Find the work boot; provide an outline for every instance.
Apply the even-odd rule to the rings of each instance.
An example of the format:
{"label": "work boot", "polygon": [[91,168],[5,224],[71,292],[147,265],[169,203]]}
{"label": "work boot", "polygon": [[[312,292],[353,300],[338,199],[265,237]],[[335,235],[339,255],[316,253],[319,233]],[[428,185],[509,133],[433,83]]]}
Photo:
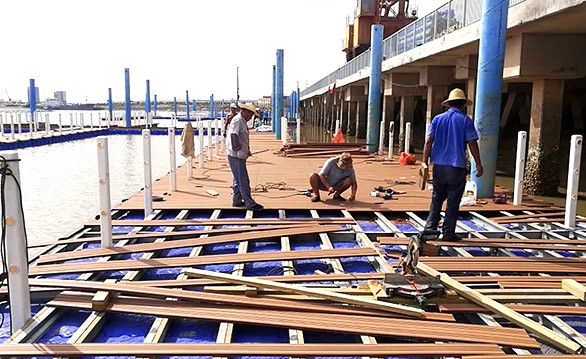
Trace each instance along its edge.
{"label": "work boot", "polygon": [[320,196],[314,196],[311,198],[311,202],[314,203],[320,202],[321,200]]}
{"label": "work boot", "polygon": [[251,207],[247,208],[248,210],[257,211],[261,211],[265,208],[263,206],[257,203],[256,203]]}

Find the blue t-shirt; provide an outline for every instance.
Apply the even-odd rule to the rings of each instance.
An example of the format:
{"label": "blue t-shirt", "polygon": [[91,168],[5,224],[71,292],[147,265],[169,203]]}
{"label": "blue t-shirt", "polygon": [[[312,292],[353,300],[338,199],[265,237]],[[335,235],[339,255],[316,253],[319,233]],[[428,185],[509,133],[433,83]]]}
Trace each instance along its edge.
{"label": "blue t-shirt", "polygon": [[455,108],[450,108],[445,112],[436,116],[429,127],[428,136],[433,136],[433,142],[431,152],[431,161],[436,165],[449,166],[462,168],[466,168],[466,159],[465,152],[467,142],[479,139],[478,135],[472,120],[459,110]]}

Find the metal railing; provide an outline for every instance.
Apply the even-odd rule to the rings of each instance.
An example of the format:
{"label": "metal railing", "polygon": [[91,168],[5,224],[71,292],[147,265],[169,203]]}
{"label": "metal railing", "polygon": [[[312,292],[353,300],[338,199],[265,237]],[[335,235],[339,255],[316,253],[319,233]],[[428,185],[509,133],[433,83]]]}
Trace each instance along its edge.
{"label": "metal railing", "polygon": [[[482,0],[452,0],[423,17],[408,25],[383,41],[383,58],[388,59],[427,43],[479,21],[481,17]],[[370,66],[370,50],[367,50],[332,73],[302,91],[300,96],[305,96],[313,92],[326,87],[332,87],[335,81],[351,76],[360,70]],[[517,5],[528,0],[510,0],[510,7]]]}

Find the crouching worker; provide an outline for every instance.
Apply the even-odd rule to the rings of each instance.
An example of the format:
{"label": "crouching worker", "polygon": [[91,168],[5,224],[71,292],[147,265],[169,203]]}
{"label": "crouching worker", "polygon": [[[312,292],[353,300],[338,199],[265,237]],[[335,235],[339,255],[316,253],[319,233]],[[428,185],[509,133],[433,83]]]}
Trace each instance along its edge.
{"label": "crouching worker", "polygon": [[350,153],[345,152],[339,156],[326,160],[321,170],[317,173],[310,174],[310,183],[314,195],[311,199],[311,202],[318,202],[321,200],[320,191],[327,191],[329,195],[333,195],[333,199],[339,201],[347,201],[340,195],[351,187],[351,194],[348,200],[354,202],[358,186],[355,172],[353,168],[353,161]]}

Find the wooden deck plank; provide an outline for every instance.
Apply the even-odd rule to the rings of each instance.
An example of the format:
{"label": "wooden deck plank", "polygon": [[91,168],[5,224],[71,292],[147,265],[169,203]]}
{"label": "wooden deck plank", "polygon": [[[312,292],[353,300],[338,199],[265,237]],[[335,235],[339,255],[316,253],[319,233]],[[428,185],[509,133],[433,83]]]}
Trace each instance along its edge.
{"label": "wooden deck plank", "polygon": [[246,240],[257,240],[275,238],[282,236],[324,233],[343,230],[340,225],[326,226],[313,225],[315,226],[295,227],[288,229],[272,230],[258,231],[260,232],[253,231],[245,233],[224,235],[206,238],[188,239],[175,240],[156,243],[147,243],[128,245],[121,247],[104,248],[88,249],[75,251],[63,252],[40,256],[35,263],[42,264],[67,260],[105,256],[155,251],[187,247],[238,242]]}
{"label": "wooden deck plank", "polygon": [[127,343],[122,344],[108,343],[84,343],[80,344],[26,344],[0,345],[0,357],[27,356],[42,356],[65,357],[92,356],[191,356],[199,355],[234,356],[356,356],[364,355],[377,356],[411,355],[416,356],[448,356],[501,354],[502,352],[497,345],[460,343],[440,344],[419,343],[407,344],[379,344],[375,345],[353,344],[263,344],[248,343],[240,344],[216,344],[170,343],[143,344]]}
{"label": "wooden deck plank", "polygon": [[154,259],[142,260],[120,260],[101,263],[90,262],[88,263],[72,263],[45,265],[31,267],[28,274],[32,276],[51,274],[74,273],[82,273],[98,271],[107,271],[130,270],[161,268],[186,267],[201,265],[216,264],[250,263],[249,262],[281,260],[288,259],[292,260],[311,259],[336,258],[368,256],[372,256],[376,254],[376,250],[365,248],[352,248],[350,249],[318,250],[310,250],[294,251],[287,253],[280,252],[274,253],[269,252],[249,253],[242,255],[235,254],[219,255],[209,255],[192,258],[181,257],[177,258]]}

